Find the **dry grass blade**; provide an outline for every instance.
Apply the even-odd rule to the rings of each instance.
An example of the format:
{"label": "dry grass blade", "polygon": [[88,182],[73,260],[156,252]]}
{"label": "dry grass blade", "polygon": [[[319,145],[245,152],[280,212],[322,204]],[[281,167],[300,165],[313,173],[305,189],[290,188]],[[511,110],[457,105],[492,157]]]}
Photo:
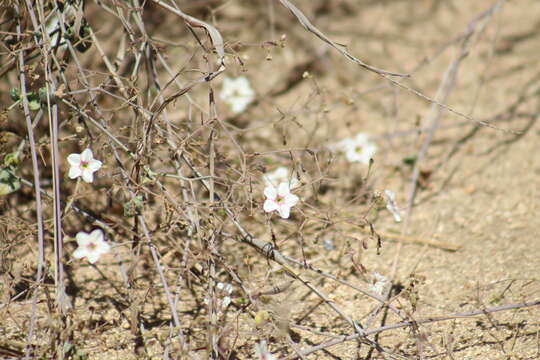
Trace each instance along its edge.
{"label": "dry grass blade", "polygon": [[207,32],[217,53],[219,57],[219,61],[220,67],[224,66],[224,58],[225,54],[224,49],[224,43],[223,38],[218,30],[214,27],[181,11],[181,10],[173,7],[167,4],[160,0],[151,0],[155,3],[165,9],[183,18],[189,26],[194,27],[204,28]]}
{"label": "dry grass blade", "polygon": [[298,20],[303,27],[307,30],[312,33],[320,39],[328,44],[350,60],[359,65],[367,70],[371,71],[380,75],[383,75],[399,77],[408,77],[411,75],[391,72],[377,68],[367,64],[361,60],[357,58],[341,47],[336,43],[330,39],[310,22],[308,18],[294,5],[290,1],[286,0],[279,0],[283,6],[287,8]]}
{"label": "dry grass blade", "polygon": [[533,301],[524,303],[512,304],[496,307],[477,310],[474,311],[450,314],[446,316],[434,317],[419,319],[412,321],[407,321],[367,330],[361,335],[357,334],[344,337],[340,339],[332,340],[305,350],[301,353],[307,355],[325,348],[331,347],[344,342],[353,340],[361,336],[367,336],[376,334],[390,330],[399,328],[415,326],[422,324],[459,319],[462,318],[471,318],[480,315],[510,310],[540,306],[540,300]]}

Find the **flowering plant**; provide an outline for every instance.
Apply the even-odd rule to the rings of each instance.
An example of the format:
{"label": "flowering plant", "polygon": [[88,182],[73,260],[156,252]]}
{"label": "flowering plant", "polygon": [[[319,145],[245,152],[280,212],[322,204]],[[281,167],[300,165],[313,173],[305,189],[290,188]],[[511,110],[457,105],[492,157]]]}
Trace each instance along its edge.
{"label": "flowering plant", "polygon": [[255,97],[255,93],[246,77],[241,76],[237,78],[230,78],[226,77],[223,81],[223,86],[222,90],[220,94],[220,98],[228,104],[231,108],[234,113],[240,113],[244,111],[249,104],[253,101]]}
{"label": "flowering plant", "polygon": [[358,162],[368,164],[373,157],[377,150],[376,144],[370,141],[368,135],[364,133],[359,133],[353,138],[349,138],[345,139],[334,145],[330,147],[331,149],[343,152],[349,162]]}
{"label": "flowering plant", "polygon": [[111,247],[104,239],[103,231],[99,229],[94,229],[91,233],[81,232],[77,233],[76,240],[78,244],[78,248],[74,251],[73,256],[77,259],[85,258],[86,257],[89,262],[93,264],[98,260],[99,260],[100,256],[109,252]]}
{"label": "flowering plant", "polygon": [[264,193],[267,199],[266,200],[263,207],[265,212],[270,212],[277,211],[280,216],[285,219],[289,217],[290,213],[290,209],[297,204],[299,200],[298,196],[295,195],[290,192],[289,182],[281,182],[277,188],[270,184],[265,188]]}
{"label": "flowering plant", "polygon": [[67,157],[68,162],[70,165],[69,173],[68,174],[69,178],[74,179],[81,176],[83,180],[88,183],[92,183],[94,178],[93,173],[100,169],[102,165],[101,161],[94,159],[91,149],[86,149],[80,154],[75,153],[71,154]]}
{"label": "flowering plant", "polygon": [[275,186],[283,182],[288,182],[291,189],[296,187],[301,184],[294,175],[289,173],[289,170],[285,167],[279,167],[272,171],[264,174],[263,178],[265,183],[267,186],[271,185]]}

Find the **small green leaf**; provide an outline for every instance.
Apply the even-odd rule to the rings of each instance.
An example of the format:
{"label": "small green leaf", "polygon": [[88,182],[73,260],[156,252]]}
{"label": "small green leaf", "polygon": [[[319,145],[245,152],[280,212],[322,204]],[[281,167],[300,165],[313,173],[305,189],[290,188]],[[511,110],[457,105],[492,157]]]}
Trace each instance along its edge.
{"label": "small green leaf", "polygon": [[20,189],[21,185],[20,181],[17,178],[12,172],[10,168],[0,168],[0,196],[9,194],[16,191]]}
{"label": "small green leaf", "polygon": [[21,160],[19,154],[20,156],[19,152],[8,153],[4,158],[4,163],[5,167],[17,168],[19,165]]}
{"label": "small green leaf", "polygon": [[39,97],[39,95],[33,92],[29,92],[28,94],[27,92],[27,97],[30,110],[35,111],[39,110],[41,107],[41,103]]}
{"label": "small green leaf", "polygon": [[47,101],[48,96],[47,95],[47,89],[45,87],[43,87],[38,90],[39,98],[42,101],[40,102],[46,103]]}
{"label": "small green leaf", "polygon": [[417,156],[415,155],[411,155],[413,156],[409,156],[402,159],[402,161],[405,165],[414,166],[417,160]]}
{"label": "small green leaf", "polygon": [[10,91],[10,96],[13,101],[19,101],[20,99],[20,90],[17,88],[12,88]]}
{"label": "small green leaf", "polygon": [[40,109],[41,108],[41,104],[39,100],[31,100],[33,101],[29,101],[29,109],[33,111],[36,111]]}

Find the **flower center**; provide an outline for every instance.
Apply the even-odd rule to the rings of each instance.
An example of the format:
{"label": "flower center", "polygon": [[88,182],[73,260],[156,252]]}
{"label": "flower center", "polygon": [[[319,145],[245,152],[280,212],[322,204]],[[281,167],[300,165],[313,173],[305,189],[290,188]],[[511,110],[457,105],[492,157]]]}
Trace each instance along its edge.
{"label": "flower center", "polygon": [[97,244],[95,242],[91,242],[87,244],[87,249],[88,247],[89,251],[95,251],[97,248]]}
{"label": "flower center", "polygon": [[86,161],[81,161],[81,165],[79,165],[83,168],[88,168],[89,163]]}
{"label": "flower center", "polygon": [[276,199],[276,202],[280,205],[281,205],[285,202],[285,198],[282,196],[278,195]]}
{"label": "flower center", "polygon": [[361,153],[363,151],[363,147],[359,145],[356,145],[354,149],[356,151],[354,152]]}

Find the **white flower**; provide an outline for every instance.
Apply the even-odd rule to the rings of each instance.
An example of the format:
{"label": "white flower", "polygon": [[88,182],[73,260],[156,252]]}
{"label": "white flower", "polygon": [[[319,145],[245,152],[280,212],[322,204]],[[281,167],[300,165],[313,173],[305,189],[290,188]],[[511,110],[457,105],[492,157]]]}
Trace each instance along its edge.
{"label": "white flower", "polygon": [[334,245],[332,240],[330,239],[324,239],[323,241],[323,245],[326,250],[329,251],[333,250],[335,249],[335,245]]}
{"label": "white flower", "polygon": [[370,291],[371,291],[380,295],[383,295],[386,290],[389,283],[388,279],[384,276],[376,272],[375,271],[372,275],[372,283],[369,287]]}
{"label": "white flower", "polygon": [[359,133],[353,138],[349,138],[345,139],[334,145],[330,146],[330,149],[339,151],[344,152],[349,162],[359,162],[369,164],[370,160],[374,155],[376,153],[377,147],[373,142],[369,141],[368,135],[363,133]]}
{"label": "white flower", "polygon": [[384,196],[386,203],[386,207],[388,211],[392,214],[396,222],[400,222],[401,221],[401,217],[399,209],[395,200],[395,194],[393,191],[389,190],[384,190]]}
{"label": "white flower", "polygon": [[103,233],[100,229],[96,229],[89,234],[84,232],[80,232],[76,234],[76,240],[78,244],[78,248],[74,251],[73,255],[76,259],[80,259],[86,257],[89,262],[93,264],[98,260],[100,256],[109,252],[111,247],[104,239]]}
{"label": "white flower", "polygon": [[284,182],[288,182],[290,189],[294,188],[300,185],[300,183],[297,178],[293,174],[289,175],[289,170],[285,167],[279,167],[271,172],[264,174],[263,177],[264,181],[267,186],[271,185],[276,186],[280,183]]}
{"label": "white flower", "polygon": [[225,295],[222,300],[221,303],[221,308],[224,309],[230,304],[232,300],[230,296],[233,292],[233,288],[232,284],[219,282],[216,286],[217,290],[220,292]]}
{"label": "white flower", "polygon": [[266,341],[261,339],[260,343],[255,345],[255,352],[258,360],[276,360],[276,359],[272,354],[268,352],[267,347]]}
{"label": "white flower", "polygon": [[81,176],[84,181],[88,183],[93,182],[93,173],[100,169],[102,165],[102,162],[93,158],[93,154],[90,149],[86,149],[80,154],[70,154],[67,158],[70,165],[69,174],[68,173],[69,178],[74,179]]}
{"label": "white flower", "polygon": [[255,97],[255,93],[246,77],[241,76],[235,79],[231,78],[225,77],[223,81],[223,86],[222,90],[220,94],[220,98],[228,104],[231,108],[234,113],[240,113],[244,111],[249,104],[253,101]]}
{"label": "white flower", "polygon": [[[233,285],[229,283],[218,282],[216,285],[216,294],[220,297],[217,301],[217,308],[224,310],[228,307],[232,300],[230,295],[232,294],[233,290]],[[204,304],[209,304],[210,298],[208,296],[204,298]]]}
{"label": "white flower", "polygon": [[270,212],[277,211],[281,217],[285,219],[289,217],[291,208],[298,203],[299,199],[296,195],[290,193],[289,183],[283,182],[279,184],[277,190],[273,185],[269,185],[265,188],[264,193],[267,199],[266,200],[263,207],[265,212]]}

